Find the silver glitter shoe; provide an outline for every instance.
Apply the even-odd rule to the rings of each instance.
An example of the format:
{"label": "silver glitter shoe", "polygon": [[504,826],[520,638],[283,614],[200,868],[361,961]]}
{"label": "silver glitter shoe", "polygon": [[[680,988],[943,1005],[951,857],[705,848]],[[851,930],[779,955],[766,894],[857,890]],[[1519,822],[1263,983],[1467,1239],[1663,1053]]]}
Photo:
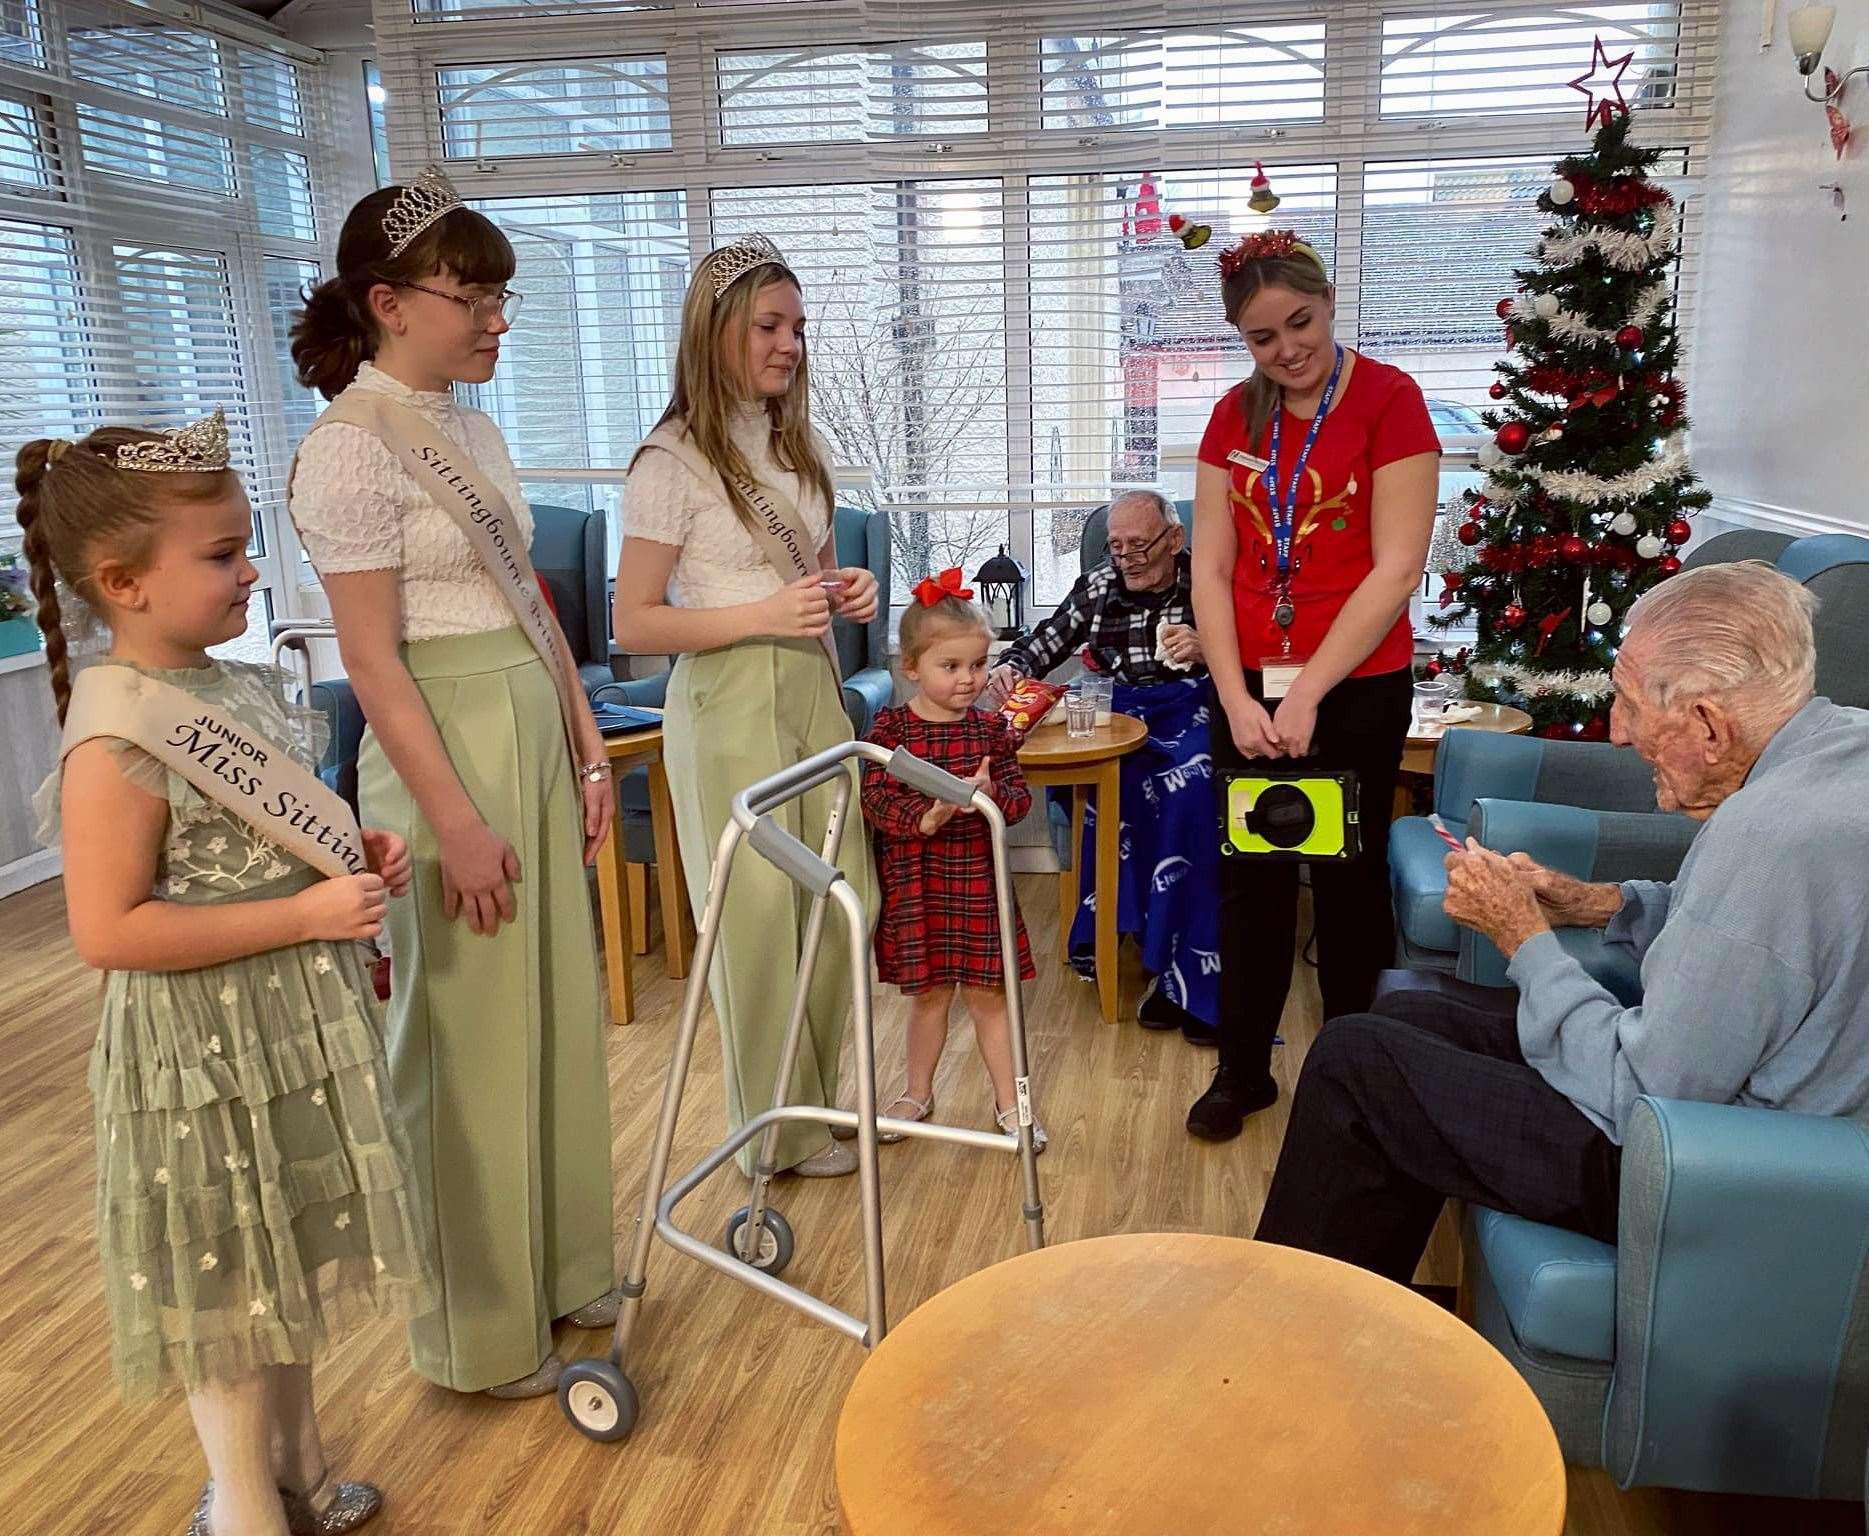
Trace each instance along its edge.
{"label": "silver glitter shoe", "polygon": [[561,1321],[577,1328],[593,1330],[614,1328],[622,1299],[620,1290],[613,1289],[566,1315]]}
{"label": "silver glitter shoe", "polygon": [[484,1395],[501,1400],[522,1399],[550,1395],[556,1391],[564,1363],[554,1354],[547,1356],[546,1360],[533,1372],[516,1380],[484,1390]]}
{"label": "silver glitter shoe", "polygon": [[384,1506],[383,1494],[375,1486],[361,1482],[342,1482],[337,1484],[328,1502],[320,1509],[314,1502],[329,1477],[328,1471],[313,1488],[303,1494],[281,1488],[290,1536],[342,1536],[361,1527],[377,1515]]}
{"label": "silver glitter shoe", "polygon": [[847,1143],[834,1141],[822,1150],[783,1171],[802,1178],[821,1178],[845,1176],[857,1171],[858,1163],[857,1154]]}
{"label": "silver glitter shoe", "polygon": [[203,1490],[187,1529],[186,1536],[211,1536],[209,1517],[212,1501],[212,1483],[210,1482]]}

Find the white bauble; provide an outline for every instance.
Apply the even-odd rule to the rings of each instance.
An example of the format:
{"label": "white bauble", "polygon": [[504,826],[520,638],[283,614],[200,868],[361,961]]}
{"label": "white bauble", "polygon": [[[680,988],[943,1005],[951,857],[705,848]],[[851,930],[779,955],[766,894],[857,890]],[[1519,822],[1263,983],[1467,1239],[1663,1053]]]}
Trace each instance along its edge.
{"label": "white bauble", "polygon": [[1613,611],[1607,603],[1599,601],[1591,604],[1586,611],[1586,620],[1591,626],[1600,628],[1608,624],[1613,618]]}
{"label": "white bauble", "polygon": [[1636,530],[1637,520],[1632,513],[1625,511],[1616,515],[1610,524],[1610,529],[1613,533],[1624,536],[1631,534]]}
{"label": "white bauble", "polygon": [[1559,177],[1554,179],[1548,190],[1548,196],[1553,205],[1562,207],[1572,202],[1575,192],[1573,184],[1567,179]]}
{"label": "white bauble", "polygon": [[1497,466],[1503,461],[1505,456],[1496,443],[1489,441],[1478,450],[1476,460],[1480,467],[1489,469]]}
{"label": "white bauble", "polygon": [[1636,552],[1642,559],[1658,559],[1663,551],[1663,541],[1655,535],[1646,535],[1636,542]]}
{"label": "white bauble", "polygon": [[1537,295],[1534,299],[1532,306],[1536,316],[1549,321],[1557,316],[1561,307],[1560,302],[1554,294],[1545,293]]}

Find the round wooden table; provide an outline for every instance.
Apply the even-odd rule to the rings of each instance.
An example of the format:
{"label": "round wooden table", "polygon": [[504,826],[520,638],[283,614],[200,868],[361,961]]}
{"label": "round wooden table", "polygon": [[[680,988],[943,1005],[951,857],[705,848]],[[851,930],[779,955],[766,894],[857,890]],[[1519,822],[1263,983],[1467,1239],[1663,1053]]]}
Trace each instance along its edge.
{"label": "round wooden table", "polygon": [[1564,1525],[1566,1478],[1554,1431],[1529,1387],[1480,1335],[1412,1291],[1334,1260],[1242,1239],[1175,1233],[1093,1238],[1021,1255],[966,1278],[908,1315],[863,1364],[841,1411],[834,1454],[839,1503],[849,1536],[977,1536],[992,1531],[1047,1536],[1160,1536],[1164,1533],[1380,1533],[1384,1536],[1555,1536]]}
{"label": "round wooden table", "polygon": [[1532,717],[1524,710],[1489,702],[1464,704],[1480,711],[1478,717],[1450,723],[1422,734],[1412,720],[1402,763],[1402,772],[1432,775],[1435,755],[1440,742],[1449,730],[1472,729],[1510,734],[1526,734],[1532,726]]}
{"label": "round wooden table", "polygon": [[1137,718],[1115,712],[1108,724],[1096,727],[1089,737],[1071,737],[1064,725],[1042,725],[1029,732],[1017,758],[1024,776],[1033,789],[1070,786],[1074,788],[1071,842],[1071,867],[1060,873],[1060,958],[1068,963],[1069,934],[1079,904],[1079,861],[1087,793],[1094,790],[1097,797],[1097,831],[1095,851],[1095,960],[1101,1012],[1107,1022],[1115,1022],[1120,1005],[1117,956],[1118,937],[1116,888],[1120,815],[1120,760],[1140,747],[1147,737],[1147,726]]}

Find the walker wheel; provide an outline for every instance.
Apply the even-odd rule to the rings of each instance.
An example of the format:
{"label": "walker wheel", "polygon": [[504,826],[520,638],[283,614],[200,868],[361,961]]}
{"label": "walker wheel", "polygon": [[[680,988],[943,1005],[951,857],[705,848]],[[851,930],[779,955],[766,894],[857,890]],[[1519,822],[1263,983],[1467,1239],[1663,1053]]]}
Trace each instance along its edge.
{"label": "walker wheel", "polygon": [[721,1245],[735,1258],[764,1273],[776,1276],[784,1270],[793,1256],[795,1245],[794,1234],[784,1217],[768,1206],[762,1213],[762,1229],[759,1233],[756,1252],[750,1252],[745,1230],[750,1214],[750,1207],[743,1207],[728,1221]]}
{"label": "walker wheel", "polygon": [[592,1440],[608,1443],[622,1440],[631,1433],[639,1413],[638,1395],[628,1377],[606,1357],[582,1359],[565,1366],[560,1378],[557,1397],[562,1411],[578,1431]]}

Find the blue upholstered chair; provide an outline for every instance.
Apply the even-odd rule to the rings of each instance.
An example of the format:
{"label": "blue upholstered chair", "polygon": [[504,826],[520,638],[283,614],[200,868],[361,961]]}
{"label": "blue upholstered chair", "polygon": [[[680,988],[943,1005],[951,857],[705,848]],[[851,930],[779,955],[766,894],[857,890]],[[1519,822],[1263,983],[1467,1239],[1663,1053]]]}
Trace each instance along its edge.
{"label": "blue upholstered chair", "polygon": [[1632,1111],[1624,1145],[1617,1245],[1475,1206],[1465,1213],[1463,1284],[1475,1326],[1523,1374],[1551,1418],[1566,1462],[1604,1468],[1622,1485],[1811,1498],[1862,1499],[1869,1410],[1869,1129],[1858,1121],[1644,1097]]}
{"label": "blue upholstered chair", "polygon": [[1805,585],[1818,599],[1819,607],[1814,623],[1817,653],[1816,693],[1844,706],[1869,707],[1869,538],[1838,534],[1807,537],[1790,543],[1776,560],[1779,569]]}
{"label": "blue upholstered chair", "polygon": [[[839,565],[866,567],[876,576],[879,588],[878,614],[867,626],[837,620],[832,633],[838,650],[845,708],[856,736],[865,735],[876,712],[891,702],[894,681],[888,665],[888,622],[891,588],[891,545],[887,514],[840,506],[835,509],[836,548]],[[624,775],[619,784],[619,824],[627,861],[634,866],[654,862],[646,767]],[[592,699],[661,709],[666,698],[667,672],[643,678],[609,683],[593,693]],[[633,926],[640,943],[645,926],[639,922]]]}
{"label": "blue upholstered chair", "polygon": [[606,513],[581,511],[552,505],[531,504],[534,529],[530,551],[535,569],[550,595],[587,692],[616,680],[610,661],[610,627],[608,605]]}
{"label": "blue upholstered chair", "polygon": [[[1514,801],[1616,814],[1608,823],[1589,817],[1589,831],[1580,823],[1563,867],[1582,877],[1601,879],[1671,879],[1692,836],[1692,824],[1657,813],[1652,772],[1633,750],[1602,743],[1562,742],[1473,730],[1449,729],[1435,757],[1434,808],[1457,839],[1466,837],[1477,800]],[[1465,980],[1499,984],[1495,976],[1475,974],[1475,955],[1463,951],[1462,931],[1443,912],[1446,848],[1425,817],[1402,817],[1392,825],[1389,856],[1397,935],[1397,964],[1408,969],[1452,973]]]}

